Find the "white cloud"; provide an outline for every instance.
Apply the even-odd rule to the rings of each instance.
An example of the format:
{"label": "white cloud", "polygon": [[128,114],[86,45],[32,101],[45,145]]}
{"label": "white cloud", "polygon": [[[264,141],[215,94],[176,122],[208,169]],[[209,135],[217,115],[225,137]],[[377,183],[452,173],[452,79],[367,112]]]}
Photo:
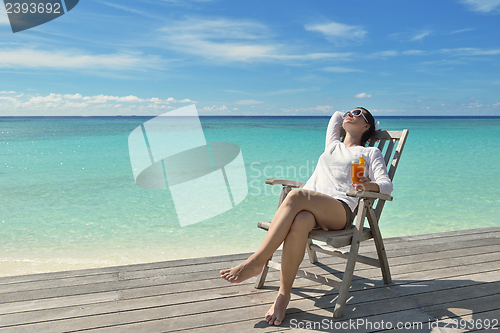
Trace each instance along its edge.
{"label": "white cloud", "polygon": [[259,104],[263,103],[263,101],[249,100],[239,100],[241,101],[238,101],[234,104],[242,105],[246,105]]}
{"label": "white cloud", "polygon": [[277,47],[270,44],[263,44],[261,41],[266,39],[269,34],[265,26],[256,22],[241,20],[217,19],[208,20],[188,18],[186,20],[174,22],[166,26],[159,30],[163,37],[168,43],[163,46],[185,53],[202,56],[208,58],[221,58],[245,61],[256,58],[268,58],[277,52]]}
{"label": "white cloud", "polygon": [[410,56],[421,55],[447,54],[451,56],[460,56],[464,57],[469,56],[493,56],[500,55],[500,48],[494,49],[468,48],[455,48],[453,49],[446,49],[423,51],[425,50],[417,50],[395,51],[392,50],[375,52],[366,56],[368,58],[385,58],[394,57],[402,55]]}
{"label": "white cloud", "polygon": [[331,42],[342,42],[347,40],[356,41],[363,40],[367,32],[358,26],[350,26],[345,24],[334,22],[327,22],[329,23],[315,24],[309,24],[304,27],[308,31],[312,31],[319,32],[325,35],[325,38]]}
{"label": "white cloud", "polygon": [[500,49],[490,49],[468,48],[456,48],[454,49],[445,49],[439,50],[443,53],[446,53],[457,56],[483,56],[500,55]]}
{"label": "white cloud", "polygon": [[315,110],[323,112],[329,112],[334,109],[333,108],[333,107],[329,105],[324,105],[326,106],[317,106],[313,109]]}
{"label": "white cloud", "polygon": [[235,90],[226,90],[228,89],[222,91],[232,93],[243,94],[247,95],[251,94],[251,93],[243,91]]}
{"label": "white cloud", "polygon": [[408,51],[403,51],[402,54],[405,55],[422,55],[426,54],[426,51],[420,50],[406,50]]}
{"label": "white cloud", "polygon": [[351,52],[345,52],[341,53],[311,53],[299,55],[275,54],[268,59],[279,60],[300,60],[298,61],[329,59],[342,60],[346,60],[351,58],[356,55]]}
{"label": "white cloud", "polygon": [[318,115],[332,114],[334,110],[333,106],[327,105],[321,105],[319,106],[307,108],[297,108],[281,109],[282,113],[286,115],[309,115],[314,114]]}
{"label": "white cloud", "polygon": [[65,115],[113,115],[120,114],[125,115],[142,114],[151,115],[152,113],[165,112],[172,109],[179,108],[168,104],[175,103],[196,103],[189,99],[176,100],[171,97],[167,99],[161,99],[156,97],[144,99],[133,95],[123,96],[96,95],[92,96],[84,96],[79,93],[73,94],[61,94],[51,93],[45,96],[41,95],[22,94],[15,96],[0,96],[0,115],[54,115],[58,116]]}
{"label": "white cloud", "polygon": [[465,28],[467,29],[462,29],[453,31],[448,34],[456,34],[460,33],[467,32],[475,30],[474,28]]}
{"label": "white cloud", "polygon": [[14,103],[17,102],[17,99],[13,97],[6,97],[0,96],[0,100],[4,100],[9,101]]}
{"label": "white cloud", "polygon": [[58,94],[54,94],[52,93],[47,96],[39,96],[31,97],[27,103],[30,104],[35,104],[52,103],[56,103],[61,102],[63,98],[62,95]]}
{"label": "white cloud", "polygon": [[470,108],[480,108],[484,106],[483,104],[478,101],[474,101],[476,102],[469,103],[467,107]]}
{"label": "white cloud", "polygon": [[265,94],[268,95],[274,95],[289,94],[293,94],[309,90],[305,88],[298,88],[296,89],[285,89],[276,91],[272,91]]}
{"label": "white cloud", "polygon": [[410,41],[419,41],[423,40],[423,38],[431,34],[431,31],[424,31],[417,34],[411,38],[410,37]]}
{"label": "white cloud", "polygon": [[355,98],[362,99],[371,98],[371,95],[367,94],[363,92],[364,93],[360,93],[354,96]]}
{"label": "white cloud", "polygon": [[184,20],[171,22],[169,25],[157,30],[160,35],[157,39],[162,41],[160,46],[183,53],[202,57],[214,61],[241,61],[245,62],[256,61],[299,61],[347,58],[353,53],[293,53],[288,50],[296,49],[296,46],[287,46],[273,41],[274,34],[263,24],[249,20],[232,20],[224,18],[215,19],[188,18]]}
{"label": "white cloud", "polygon": [[62,69],[83,69],[87,70],[100,69],[106,69],[117,70],[130,69],[161,68],[160,58],[155,56],[145,56],[141,54],[128,54],[92,55],[77,51],[50,51],[31,49],[22,49],[0,50],[0,68],[39,68]]}
{"label": "white cloud", "polygon": [[460,2],[465,4],[468,5],[471,10],[478,12],[484,13],[488,13],[496,10],[500,5],[500,0],[461,0]]}
{"label": "white cloud", "polygon": [[73,99],[81,99],[84,97],[81,94],[77,93],[73,95],[68,94],[64,95],[64,98]]}
{"label": "white cloud", "polygon": [[137,10],[133,8],[128,7],[115,4],[103,1],[97,1],[108,6],[119,9],[125,11],[135,14],[141,15],[147,17],[154,18],[158,18],[158,16],[152,15],[146,12]]}
{"label": "white cloud", "polygon": [[181,103],[198,103],[195,101],[193,101],[189,99],[177,100],[171,97],[170,97],[164,102]]}
{"label": "white cloud", "polygon": [[344,67],[340,67],[330,66],[331,67],[327,67],[323,68],[325,71],[339,73],[344,73],[359,72],[363,72],[362,70],[349,68]]}
{"label": "white cloud", "polygon": [[390,38],[399,42],[410,42],[421,41],[426,37],[432,34],[433,32],[434,31],[428,29],[414,30],[413,29],[410,31],[402,32],[398,33],[394,33],[389,35]]}
{"label": "white cloud", "polygon": [[399,55],[399,52],[397,51],[379,51],[381,52],[376,52],[371,54],[370,57],[391,57]]}
{"label": "white cloud", "polygon": [[230,109],[224,105],[220,106],[213,105],[212,107],[204,107],[200,110],[198,111],[226,111]]}

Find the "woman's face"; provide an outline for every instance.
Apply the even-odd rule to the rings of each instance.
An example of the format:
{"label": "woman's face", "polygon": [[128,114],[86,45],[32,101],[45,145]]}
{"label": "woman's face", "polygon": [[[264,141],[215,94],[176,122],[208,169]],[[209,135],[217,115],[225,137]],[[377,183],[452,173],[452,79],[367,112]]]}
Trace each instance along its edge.
{"label": "woman's face", "polygon": [[365,130],[369,128],[369,124],[365,121],[364,117],[360,114],[359,116],[353,116],[352,111],[356,110],[360,110],[358,109],[354,109],[347,113],[347,114],[343,122],[343,127],[346,128],[345,126],[353,126],[357,128],[361,128],[366,127],[366,129]]}

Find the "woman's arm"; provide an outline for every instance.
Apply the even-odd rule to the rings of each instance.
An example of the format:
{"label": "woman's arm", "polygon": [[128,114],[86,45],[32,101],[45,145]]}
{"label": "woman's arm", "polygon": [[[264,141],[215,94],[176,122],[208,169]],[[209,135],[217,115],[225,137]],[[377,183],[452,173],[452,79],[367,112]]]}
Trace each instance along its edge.
{"label": "woman's arm", "polygon": [[334,113],[330,119],[327,129],[325,145],[325,151],[333,142],[341,140],[340,139],[341,132],[342,130],[343,116],[342,112],[338,111]]}
{"label": "woman's arm", "polygon": [[393,190],[393,186],[392,182],[389,177],[387,172],[387,168],[384,160],[382,154],[379,149],[375,148],[367,149],[368,153],[366,157],[364,157],[368,161],[369,169],[369,178],[363,178],[362,181],[364,182],[357,184],[353,184],[353,186],[356,190],[360,190],[378,192],[386,194],[390,194]]}
{"label": "woman's arm", "polygon": [[361,177],[360,179],[361,183],[353,183],[353,188],[357,191],[365,191],[376,192],[380,192],[380,188],[377,183],[369,181],[369,178],[365,177]]}

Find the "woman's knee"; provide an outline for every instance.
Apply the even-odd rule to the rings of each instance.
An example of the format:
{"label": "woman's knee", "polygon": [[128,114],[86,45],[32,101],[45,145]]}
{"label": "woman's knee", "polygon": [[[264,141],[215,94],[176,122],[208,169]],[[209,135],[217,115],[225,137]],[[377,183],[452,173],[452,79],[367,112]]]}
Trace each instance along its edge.
{"label": "woman's knee", "polygon": [[294,206],[295,205],[303,205],[304,201],[308,199],[308,195],[307,192],[301,189],[292,189],[287,195],[285,199],[284,203]]}
{"label": "woman's knee", "polygon": [[303,210],[298,213],[295,217],[293,222],[290,228],[290,232],[295,233],[308,233],[315,227],[316,223],[315,217],[314,216],[311,212]]}

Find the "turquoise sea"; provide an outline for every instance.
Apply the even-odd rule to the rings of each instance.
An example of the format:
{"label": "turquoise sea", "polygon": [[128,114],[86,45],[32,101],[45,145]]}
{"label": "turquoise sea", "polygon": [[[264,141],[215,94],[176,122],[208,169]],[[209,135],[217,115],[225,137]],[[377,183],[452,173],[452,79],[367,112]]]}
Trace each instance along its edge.
{"label": "turquoise sea", "polygon": [[[180,227],[169,190],[145,190],[135,184],[129,157],[128,137],[132,130],[153,117],[0,117],[0,276],[146,262],[254,251],[263,239],[265,232],[256,227],[257,222],[270,220],[276,208],[279,190],[263,184],[266,178],[284,178],[307,181],[324,147],[324,138],[329,117],[215,117],[200,117],[207,142],[223,141],[235,143],[240,146],[247,172],[249,193],[245,200],[231,210],[205,221],[185,227]],[[494,226],[500,226],[500,153],[500,117],[477,118],[467,117],[378,117],[383,129],[393,130],[410,129],[410,135],[394,180],[394,201],[385,205],[380,227],[385,237],[409,235]]]}

